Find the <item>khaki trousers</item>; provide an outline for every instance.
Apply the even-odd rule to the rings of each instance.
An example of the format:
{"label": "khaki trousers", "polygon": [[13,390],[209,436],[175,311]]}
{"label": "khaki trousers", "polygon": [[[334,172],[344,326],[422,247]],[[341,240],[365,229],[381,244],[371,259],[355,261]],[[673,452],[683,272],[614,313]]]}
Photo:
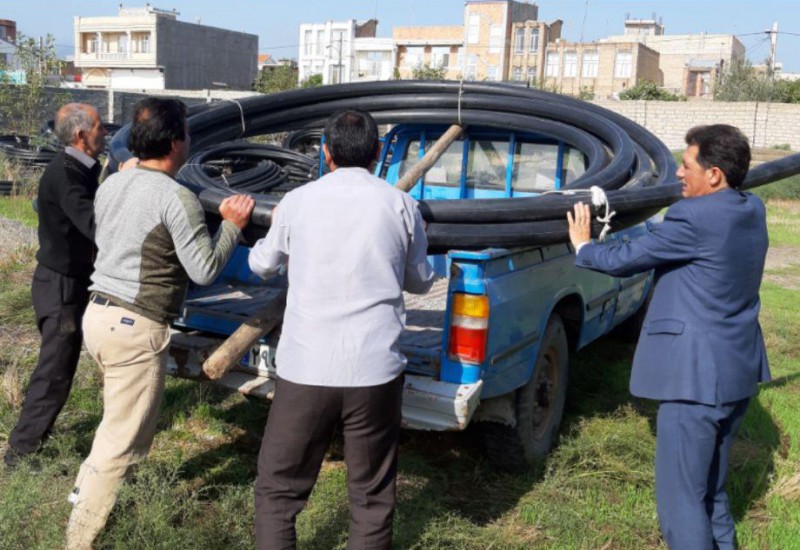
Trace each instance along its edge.
{"label": "khaki trousers", "polygon": [[104,413],[93,442],[91,452],[81,467],[70,500],[74,505],[67,528],[67,546],[69,550],[90,549],[94,540],[103,528],[116,499],[119,487],[131,468],[147,455],[155,434],[158,412],[163,393],[168,346],[170,341],[169,326],[146,318],[129,310],[106,303],[101,305],[102,299],[92,298],[82,321],[86,347],[104,374]]}

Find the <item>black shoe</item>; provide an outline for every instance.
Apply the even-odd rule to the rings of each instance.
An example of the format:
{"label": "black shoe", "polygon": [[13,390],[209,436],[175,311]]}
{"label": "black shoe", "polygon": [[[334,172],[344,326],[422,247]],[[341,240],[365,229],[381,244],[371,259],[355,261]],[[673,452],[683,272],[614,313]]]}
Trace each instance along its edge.
{"label": "black shoe", "polygon": [[4,456],[4,461],[6,470],[9,471],[16,469],[21,463],[27,461],[28,465],[31,470],[36,472],[41,470],[41,464],[39,460],[31,456],[34,453],[25,453],[19,452],[10,447],[9,447]]}

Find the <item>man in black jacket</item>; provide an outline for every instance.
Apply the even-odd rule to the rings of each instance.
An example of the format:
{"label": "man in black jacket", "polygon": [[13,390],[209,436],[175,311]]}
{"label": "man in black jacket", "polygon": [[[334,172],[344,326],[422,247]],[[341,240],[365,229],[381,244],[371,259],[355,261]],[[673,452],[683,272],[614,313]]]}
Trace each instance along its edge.
{"label": "man in black jacket", "polygon": [[70,103],[59,110],[55,119],[55,133],[66,148],[53,159],[40,179],[38,193],[38,227],[39,247],[32,285],[32,295],[37,325],[42,338],[38,363],[31,377],[19,420],[11,434],[4,460],[8,467],[14,467],[22,457],[38,450],[52,429],[55,420],[67,400],[79,358],[82,341],[81,320],[88,301],[88,291],[95,250],[93,241],[95,228],[93,204],[101,168],[98,159],[105,147],[105,130],[96,109],[86,104]]}

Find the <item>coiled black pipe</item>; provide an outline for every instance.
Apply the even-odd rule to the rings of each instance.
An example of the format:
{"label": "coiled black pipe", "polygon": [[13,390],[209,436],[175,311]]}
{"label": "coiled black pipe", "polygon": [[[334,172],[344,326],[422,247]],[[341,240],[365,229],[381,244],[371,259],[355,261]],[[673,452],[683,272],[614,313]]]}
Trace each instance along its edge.
{"label": "coiled black pipe", "polygon": [[[321,127],[330,114],[345,107],[369,111],[378,123],[416,122],[471,125],[539,134],[563,141],[585,154],[587,161],[587,171],[565,188],[577,193],[510,199],[429,200],[420,202],[423,215],[428,222],[428,237],[432,251],[454,248],[509,247],[564,242],[568,237],[564,216],[575,202],[588,200],[581,191],[595,185],[606,190],[612,209],[617,212],[612,224],[612,231],[637,222],[680,198],[681,186],[674,183],[676,166],[671,153],[655,136],[637,124],[615,113],[573,98],[510,85],[471,82],[392,81],[349,84],[291,91],[215,104],[189,118],[193,148],[197,151],[224,141],[254,135]],[[259,196],[249,236],[266,233],[272,209],[281,197],[267,194]],[[800,172],[800,157],[786,162],[780,169],[753,169],[763,182]],[[194,186],[207,212],[215,214],[225,192],[200,189]]]}
{"label": "coiled black pipe", "polygon": [[321,128],[309,128],[290,132],[280,145],[284,148],[299,152],[311,156],[318,156],[323,133]]}
{"label": "coiled black pipe", "polygon": [[233,142],[210,148],[192,156],[177,175],[177,179],[191,181],[205,187],[211,187],[243,193],[264,193],[270,191],[287,191],[315,178],[318,165],[315,160],[304,154],[273,145],[242,142]]}
{"label": "coiled black pipe", "polygon": [[28,136],[16,135],[4,135],[0,137],[0,151],[10,158],[20,163],[32,166],[44,167],[55,157],[59,149],[48,142],[42,143],[38,143]]}

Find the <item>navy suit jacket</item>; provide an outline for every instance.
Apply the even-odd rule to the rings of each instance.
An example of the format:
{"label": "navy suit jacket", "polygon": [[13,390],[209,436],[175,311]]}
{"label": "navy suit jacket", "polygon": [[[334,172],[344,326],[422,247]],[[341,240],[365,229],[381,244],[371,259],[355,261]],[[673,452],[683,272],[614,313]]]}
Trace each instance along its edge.
{"label": "navy suit jacket", "polygon": [[709,195],[682,200],[669,207],[663,222],[645,236],[629,242],[584,245],[577,256],[575,265],[616,276],[626,276],[655,269],[655,288],[635,353],[630,385],[632,395],[659,400],[683,400],[712,405],[736,401],[754,395],[759,382],[771,379],[758,316],[760,307],[759,292],[768,244],[765,209],[760,199],[749,193],[725,189]]}

